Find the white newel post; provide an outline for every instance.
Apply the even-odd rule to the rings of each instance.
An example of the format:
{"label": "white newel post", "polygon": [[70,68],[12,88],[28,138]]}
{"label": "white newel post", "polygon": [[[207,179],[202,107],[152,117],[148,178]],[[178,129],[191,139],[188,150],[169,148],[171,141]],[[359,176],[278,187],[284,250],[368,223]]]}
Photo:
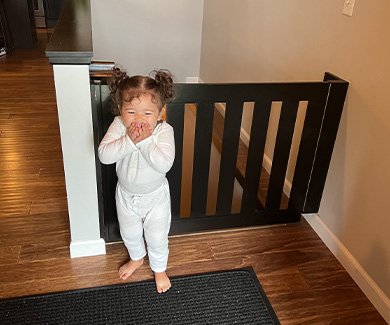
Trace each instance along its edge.
{"label": "white newel post", "polygon": [[59,65],[53,64],[54,76],[63,156],[71,235],[70,252],[72,257],[78,257],[105,254],[105,241],[100,236],[98,202],[93,130],[91,106],[89,72],[89,65]]}
{"label": "white newel post", "polygon": [[91,19],[91,7],[90,0],[67,0],[64,4],[60,17],[53,34],[46,49],[46,54],[53,66],[57,105],[60,129],[70,226],[71,239],[70,246],[70,254],[72,258],[77,257],[105,254],[105,244],[100,227],[94,144],[93,125],[91,105],[89,68],[93,54],[93,49]]}

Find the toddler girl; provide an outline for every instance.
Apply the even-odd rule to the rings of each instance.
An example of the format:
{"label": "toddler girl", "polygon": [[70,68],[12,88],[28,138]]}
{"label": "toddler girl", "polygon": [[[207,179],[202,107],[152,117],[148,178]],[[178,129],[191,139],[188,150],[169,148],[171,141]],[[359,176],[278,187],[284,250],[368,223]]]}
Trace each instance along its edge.
{"label": "toddler girl", "polygon": [[118,178],[116,193],[116,204],[121,236],[130,256],[130,261],[119,268],[119,276],[124,280],[131,276],[134,271],[143,264],[144,257],[148,254],[150,267],[154,273],[158,293],[166,292],[172,286],[166,272],[168,257],[168,235],[171,219],[171,210],[169,186],[166,178],[166,174],[172,166],[175,156],[174,135],[172,127],[161,119],[162,109],[167,102],[173,98],[173,84],[172,75],[166,70],[154,71],[152,76],[129,76],[118,68],[114,68],[109,83],[112,98],[116,106],[118,115],[114,119],[101,142],[98,151],[100,161],[104,164],[116,163],[116,171]]}

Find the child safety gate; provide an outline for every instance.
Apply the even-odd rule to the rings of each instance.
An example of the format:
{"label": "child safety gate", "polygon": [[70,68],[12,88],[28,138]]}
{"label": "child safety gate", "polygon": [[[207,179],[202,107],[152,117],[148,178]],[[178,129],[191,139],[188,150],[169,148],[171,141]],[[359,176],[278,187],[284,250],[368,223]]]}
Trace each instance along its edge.
{"label": "child safety gate", "polygon": [[[335,141],[348,86],[348,82],[326,72],[322,82],[254,83],[224,84],[175,84],[175,100],[168,105],[166,112],[167,121],[173,126],[175,134],[176,156],[174,164],[167,176],[170,184],[172,208],[172,222],[170,234],[175,234],[231,228],[299,222],[302,213],[314,213],[318,211]],[[116,214],[115,201],[116,174],[114,165],[103,166],[97,158],[97,176],[101,221],[104,227],[106,241],[110,242],[120,240],[119,227]],[[91,92],[96,148],[114,117],[111,113],[111,103],[108,86],[98,80],[92,80]],[[266,193],[264,198],[259,197],[260,181],[263,167],[263,163],[272,107],[275,102],[281,104],[274,144],[272,164],[268,171]],[[296,124],[298,108],[303,101],[306,106],[289,196],[287,206],[280,206],[287,172]],[[245,156],[239,155],[240,133],[244,103],[252,103],[252,115],[249,141]],[[219,113],[218,106],[224,109],[223,130],[219,145],[220,156],[218,170],[218,175],[214,175],[214,165],[210,163],[212,146],[215,141],[215,115]],[[214,209],[212,215],[207,210],[210,186],[210,176],[218,179]],[[192,174],[185,176],[183,169],[183,158],[185,150],[190,150],[192,154]],[[241,187],[238,211],[232,211],[234,190],[238,179]],[[185,128],[194,128],[194,141],[188,149],[184,138]],[[190,196],[183,200],[183,177],[190,177]],[[185,125],[185,114],[189,109],[194,113],[195,121],[193,125]],[[183,204],[190,206],[188,215],[181,215]],[[238,154],[241,161],[242,169],[238,168]]]}

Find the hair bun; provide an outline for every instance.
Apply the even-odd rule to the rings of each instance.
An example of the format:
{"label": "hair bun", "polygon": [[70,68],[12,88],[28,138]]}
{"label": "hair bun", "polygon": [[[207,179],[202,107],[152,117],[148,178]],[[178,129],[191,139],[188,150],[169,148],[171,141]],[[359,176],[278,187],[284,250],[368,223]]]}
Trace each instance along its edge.
{"label": "hair bun", "polygon": [[169,82],[173,83],[172,75],[171,74],[168,70],[161,69],[159,70],[155,70],[154,74],[154,78],[157,84],[164,82]]}
{"label": "hair bun", "polygon": [[159,89],[159,91],[165,102],[172,100],[173,96],[173,76],[168,70],[162,69],[158,70],[154,70],[151,75],[154,75],[154,79]]}
{"label": "hair bun", "polygon": [[110,94],[113,101],[113,110],[117,115],[117,111],[119,104],[120,106],[122,101],[121,88],[121,83],[123,87],[123,82],[129,78],[126,72],[125,72],[116,66],[112,68],[111,72],[111,76],[107,79],[107,83],[109,87],[110,91]]}
{"label": "hair bun", "polygon": [[112,77],[111,79],[115,81],[115,84],[119,85],[121,82],[127,78],[128,78],[128,76],[126,72],[121,70],[120,68],[116,67],[115,66],[112,70]]}

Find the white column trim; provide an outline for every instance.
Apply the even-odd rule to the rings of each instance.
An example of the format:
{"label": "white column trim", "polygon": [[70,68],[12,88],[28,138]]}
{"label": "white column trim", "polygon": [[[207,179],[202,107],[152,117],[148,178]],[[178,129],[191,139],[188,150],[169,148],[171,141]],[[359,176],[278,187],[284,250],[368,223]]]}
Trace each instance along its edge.
{"label": "white column trim", "polygon": [[66,65],[54,64],[53,67],[61,140],[67,197],[70,226],[71,240],[71,257],[93,255],[105,253],[104,244],[104,240],[100,238],[100,229],[95,158],[93,127],[90,87],[89,65]]}
{"label": "white column trim", "polygon": [[106,249],[105,242],[102,238],[97,240],[83,241],[74,242],[72,241],[70,245],[70,252],[71,258],[100,255],[105,255],[106,253]]}

